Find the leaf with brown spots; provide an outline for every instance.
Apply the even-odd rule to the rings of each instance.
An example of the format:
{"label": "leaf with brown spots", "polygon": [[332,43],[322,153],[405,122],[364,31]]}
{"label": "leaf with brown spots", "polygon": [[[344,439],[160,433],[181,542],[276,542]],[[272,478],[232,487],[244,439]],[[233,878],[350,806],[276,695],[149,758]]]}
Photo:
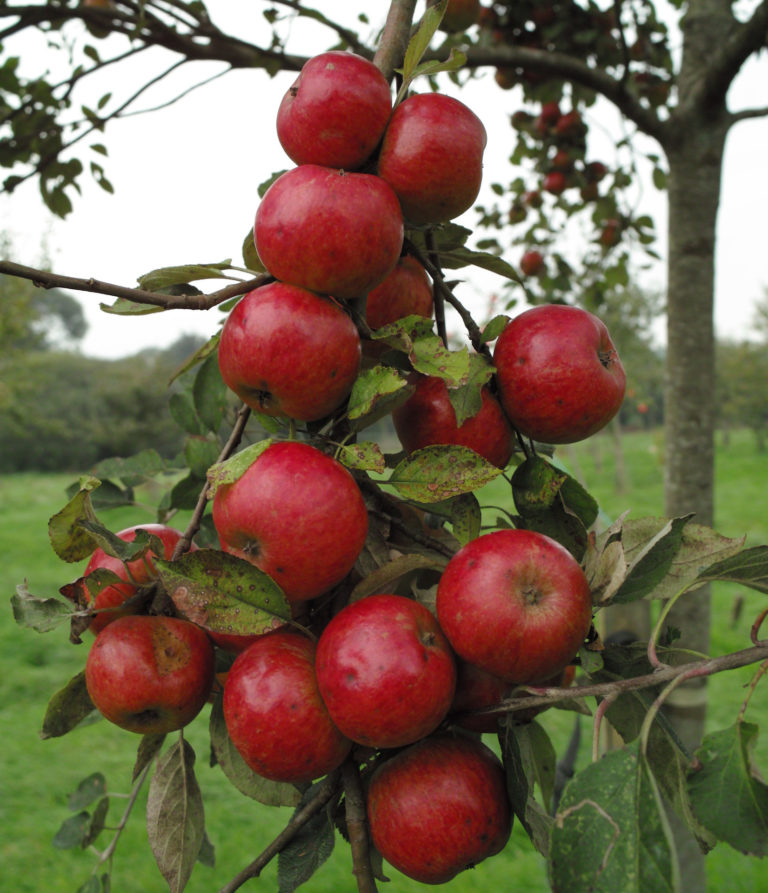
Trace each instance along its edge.
{"label": "leaf with brown spots", "polygon": [[244,560],[218,550],[202,549],[188,553],[175,562],[156,560],[161,581],[177,609],[185,618],[215,632],[237,635],[261,634],[279,626],[291,617],[290,607],[277,583],[268,575]]}

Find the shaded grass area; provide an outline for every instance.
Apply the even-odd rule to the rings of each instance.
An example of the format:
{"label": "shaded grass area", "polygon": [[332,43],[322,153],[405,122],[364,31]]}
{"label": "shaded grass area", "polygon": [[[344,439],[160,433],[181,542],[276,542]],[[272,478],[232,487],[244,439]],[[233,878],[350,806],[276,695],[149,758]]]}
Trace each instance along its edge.
{"label": "shaded grass area", "polygon": [[[1,722],[4,733],[0,759],[2,794],[0,801],[0,887],[23,893],[46,890],[56,893],[74,892],[86,879],[96,859],[91,852],[54,850],[50,842],[68,813],[66,798],[82,778],[96,770],[104,772],[111,791],[127,793],[139,738],[102,722],[79,730],[60,740],[40,741],[38,731],[49,696],[82,668],[88,645],[70,646],[65,628],[43,635],[15,626],[7,599],[0,617]],[[8,600],[16,585],[27,579],[31,593],[47,597],[78,575],[82,567],[63,564],[55,555],[47,542],[47,518],[67,501],[64,492],[71,475],[29,475],[0,478],[0,544],[2,589]],[[285,824],[291,810],[263,807],[237,793],[217,768],[208,766],[207,711],[186,730],[197,754],[196,772],[205,798],[207,831],[216,849],[216,867],[197,865],[187,889],[192,893],[210,893],[220,888],[267,845]],[[662,514],[663,443],[657,432],[625,436],[626,491],[617,494],[615,454],[610,438],[602,435],[557,455],[588,487],[604,509],[606,521],[631,507],[631,517]],[[768,481],[764,457],[755,452],[749,433],[735,432],[728,447],[718,449],[718,529],[731,537],[746,534],[751,545],[768,541],[768,517],[760,497]],[[541,860],[518,826],[507,850],[444,887],[459,893],[522,889],[534,893],[549,890]],[[146,797],[141,796],[116,854],[112,888],[121,893],[144,893],[166,889],[149,850],[143,816]],[[713,598],[713,655],[745,647],[753,618],[766,601],[764,596],[734,587],[717,586]],[[709,889],[768,893],[763,862],[742,856],[721,843],[707,858]],[[714,677],[710,682],[710,729],[723,728],[734,722],[752,672],[748,669]],[[347,845],[338,836],[334,854],[305,888],[313,893],[333,893],[355,889]],[[540,719],[561,754],[574,727],[574,714],[552,710]],[[113,529],[154,520],[150,511],[120,509],[101,515]],[[747,718],[759,724],[768,721],[768,705],[765,684],[754,695]],[[512,507],[508,488],[502,479],[482,493],[482,502]],[[249,882],[244,889],[277,890],[276,865],[270,865],[260,879]],[[389,869],[393,884],[381,888],[406,893],[426,889]],[[582,744],[578,765],[588,762],[591,731],[589,718],[581,718]],[[755,754],[765,776],[768,771],[768,729],[764,731]],[[116,797],[110,808],[110,820],[117,821],[125,801]],[[741,599],[741,614],[734,620],[734,605]]]}

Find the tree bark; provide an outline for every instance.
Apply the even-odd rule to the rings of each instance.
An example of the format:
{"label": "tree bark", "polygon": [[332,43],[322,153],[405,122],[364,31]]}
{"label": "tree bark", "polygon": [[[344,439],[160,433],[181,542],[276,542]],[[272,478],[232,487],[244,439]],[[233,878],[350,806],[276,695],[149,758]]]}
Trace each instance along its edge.
{"label": "tree bark", "polygon": [[[705,0],[691,5],[683,23],[684,51],[678,83],[679,105],[664,146],[669,167],[667,350],[665,393],[665,513],[672,517],[694,512],[697,522],[712,526],[714,520],[714,427],[715,413],[714,258],[717,215],[725,141],[731,121],[726,108],[724,94],[702,93],[699,87],[707,75],[713,49],[734,26],[728,5],[720,0]],[[684,745],[693,751],[703,737],[706,712],[706,681],[697,679],[677,689],[664,707]],[[710,640],[710,594],[708,589],[697,591],[695,599],[683,598],[669,615],[669,625],[680,630],[681,636],[676,645],[707,654]],[[684,887],[690,893],[706,890],[703,856],[685,827],[673,821]]]}

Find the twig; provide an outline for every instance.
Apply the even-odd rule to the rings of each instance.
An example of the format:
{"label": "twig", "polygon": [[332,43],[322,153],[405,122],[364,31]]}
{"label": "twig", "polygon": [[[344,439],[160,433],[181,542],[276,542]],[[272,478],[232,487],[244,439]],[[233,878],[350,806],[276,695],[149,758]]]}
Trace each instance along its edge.
{"label": "twig", "polygon": [[437,273],[439,274],[435,282],[439,279],[439,285],[435,285],[433,289],[433,300],[437,332],[443,343],[447,349],[448,343],[446,326],[444,293],[445,289],[443,278],[443,273],[439,263],[439,255],[436,247],[434,231],[429,229],[426,234],[426,243],[428,251],[429,260],[434,266]]}
{"label": "twig", "polygon": [[284,829],[260,855],[221,889],[218,893],[233,893],[251,878],[258,877],[263,869],[290,841],[303,826],[321,809],[325,806],[338,791],[339,775],[338,769],[324,779],[313,798],[301,809],[294,814]]}
{"label": "twig", "polygon": [[229,299],[246,293],[271,280],[269,274],[263,274],[252,279],[239,281],[207,295],[170,295],[108,283],[91,278],[87,279],[61,275],[0,259],[0,273],[29,280],[39,287],[69,289],[120,297],[139,303],[160,307],[167,310],[180,309],[207,310]]}
{"label": "twig", "polygon": [[416,6],[416,0],[392,0],[390,6],[380,42],[373,59],[374,63],[382,72],[388,81],[392,78],[395,68],[402,64],[409,39],[413,17]]}
{"label": "twig", "polygon": [[123,813],[115,829],[115,833],[109,844],[104,851],[100,853],[97,867],[109,861],[114,854],[120,837],[126,826],[139,794],[153,763],[150,761],[144,768],[136,780]]}
{"label": "twig", "polygon": [[505,699],[499,706],[470,712],[472,716],[501,714],[538,706],[548,706],[562,701],[594,696],[604,698],[615,694],[639,690],[666,683],[681,676],[692,677],[707,676],[759,662],[768,659],[768,641],[759,645],[714,658],[690,662],[675,666],[663,665],[653,672],[646,675],[620,679],[606,683],[574,686],[567,688],[554,687],[543,689],[532,687],[525,687],[525,691],[533,693],[529,696]]}
{"label": "twig", "polygon": [[363,796],[358,767],[349,757],[342,766],[342,779],[345,796],[345,816],[353,862],[353,872],[356,878],[359,893],[377,893],[377,888],[371,865],[365,801]]}
{"label": "twig", "polygon": [[[189,550],[193,538],[199,529],[208,498],[209,484],[207,480],[200,493],[193,514],[183,535],[174,548],[171,560],[176,560],[183,554]],[[234,427],[227,441],[216,460],[217,464],[228,459],[240,442],[252,410],[244,403],[240,410]]]}

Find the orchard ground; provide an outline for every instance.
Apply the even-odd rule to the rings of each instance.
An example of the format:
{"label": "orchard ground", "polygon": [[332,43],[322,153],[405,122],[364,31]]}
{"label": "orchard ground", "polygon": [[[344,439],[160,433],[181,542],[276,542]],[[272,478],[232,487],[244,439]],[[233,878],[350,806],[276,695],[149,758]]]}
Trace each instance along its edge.
{"label": "orchard ground", "polygon": [[[101,722],[74,732],[64,741],[41,741],[37,734],[49,696],[83,667],[87,644],[78,648],[68,645],[66,628],[43,635],[15,626],[9,602],[16,585],[27,579],[31,593],[43,597],[53,594],[81,568],[63,564],[52,551],[47,540],[47,518],[66,503],[65,487],[75,480],[75,474],[26,474],[0,478],[0,550],[5,608],[0,614],[0,675],[2,679],[0,777],[4,780],[0,805],[0,887],[21,892],[74,893],[87,878],[96,858],[79,850],[54,851],[50,841],[68,815],[67,798],[82,778],[95,771],[103,771],[110,791],[127,793],[138,737]],[[291,810],[261,806],[236,792],[218,768],[208,769],[207,708],[186,732],[197,753],[196,771],[205,797],[207,829],[216,850],[216,868],[197,865],[187,889],[192,893],[207,893],[221,886],[258,854],[285,825]],[[582,444],[558,449],[557,456],[596,496],[608,522],[630,507],[632,518],[663,514],[662,479],[663,443],[660,431],[625,434],[623,440],[627,485],[624,493],[617,493],[615,455],[611,434],[602,433]],[[768,544],[768,516],[756,495],[768,488],[768,468],[749,431],[735,431],[726,447],[719,436],[717,458],[717,530],[728,536],[747,535],[749,544]],[[460,875],[445,888],[460,893],[522,889],[537,893],[549,890],[541,860],[517,824],[509,847],[475,870]],[[720,583],[714,590],[711,654],[717,655],[749,645],[749,627],[766,602],[764,594]],[[163,885],[147,844],[144,817],[145,797],[141,797],[117,850],[114,883],[121,893],[159,891]],[[720,844],[707,858],[708,886],[711,893],[768,893],[764,864]],[[754,666],[710,677],[709,730],[732,725],[746,693],[743,687],[754,674]],[[335,852],[306,887],[315,893],[354,889],[349,849],[338,844]],[[540,717],[561,755],[574,726],[575,714],[552,710]],[[113,530],[154,519],[149,512],[134,507],[99,514]],[[746,720],[768,726],[768,692],[763,681],[750,702]],[[481,504],[512,507],[502,479],[479,493]],[[410,893],[427,888],[388,869],[392,893]],[[582,716],[579,766],[590,760],[591,720]],[[276,867],[274,863],[246,888],[276,890]],[[768,771],[768,737],[758,740],[754,758],[764,777]],[[110,824],[117,823],[126,801],[115,797],[110,807]]]}

